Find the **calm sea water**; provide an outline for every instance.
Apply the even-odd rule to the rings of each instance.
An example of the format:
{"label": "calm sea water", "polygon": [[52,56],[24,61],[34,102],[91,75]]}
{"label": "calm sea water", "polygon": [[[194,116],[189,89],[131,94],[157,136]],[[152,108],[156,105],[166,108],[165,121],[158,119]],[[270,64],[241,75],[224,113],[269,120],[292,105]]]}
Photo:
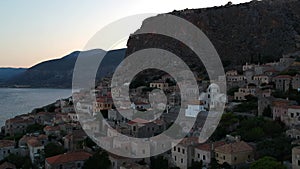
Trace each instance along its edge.
{"label": "calm sea water", "polygon": [[70,96],[72,92],[71,89],[36,89],[4,88],[0,88],[0,126],[3,126],[6,120],[17,115],[18,115],[30,112],[35,108],[38,108],[49,104],[52,103],[61,98],[66,98]]}

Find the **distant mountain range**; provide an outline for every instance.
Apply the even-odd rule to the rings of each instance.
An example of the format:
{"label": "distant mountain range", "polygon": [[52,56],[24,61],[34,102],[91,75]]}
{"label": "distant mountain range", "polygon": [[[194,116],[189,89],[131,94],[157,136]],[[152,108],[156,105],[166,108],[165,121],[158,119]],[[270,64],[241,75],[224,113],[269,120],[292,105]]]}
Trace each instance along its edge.
{"label": "distant mountain range", "polygon": [[23,73],[28,69],[24,68],[0,68],[0,84],[16,76],[21,74],[22,73]]}
{"label": "distant mountain range", "polygon": [[[44,88],[71,88],[72,84],[73,70],[78,56],[89,57],[93,57],[106,51],[98,49],[94,49],[96,50],[84,51],[83,52],[77,51],[73,52],[70,54],[61,58],[47,61],[40,63],[28,69],[12,69],[9,71],[4,69],[0,69],[0,75],[2,78],[2,74],[5,74],[3,81],[0,81],[1,87],[21,87]],[[125,56],[125,49],[108,51],[101,64],[101,69],[98,70],[98,79],[110,73],[114,72],[115,69],[124,58]]]}

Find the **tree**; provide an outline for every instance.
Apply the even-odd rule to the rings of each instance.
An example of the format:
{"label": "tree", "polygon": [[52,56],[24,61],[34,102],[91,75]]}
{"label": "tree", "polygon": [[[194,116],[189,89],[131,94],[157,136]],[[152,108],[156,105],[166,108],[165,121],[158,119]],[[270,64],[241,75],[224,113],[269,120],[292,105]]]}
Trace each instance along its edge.
{"label": "tree", "polygon": [[210,168],[213,169],[221,169],[221,167],[219,163],[218,165],[218,161],[214,158],[211,159]]}
{"label": "tree", "polygon": [[65,153],[65,151],[64,147],[58,145],[54,143],[50,143],[46,145],[45,148],[45,156],[46,158],[54,156]]}
{"label": "tree", "polygon": [[84,163],[83,169],[93,169],[98,168],[105,169],[109,169],[111,165],[111,161],[110,161],[107,153],[105,152],[97,152]]}
{"label": "tree", "polygon": [[97,145],[93,140],[88,137],[84,140],[84,143],[87,147],[92,148]]}
{"label": "tree", "polygon": [[236,86],[231,88],[227,91],[227,95],[234,96],[234,93],[237,92],[238,92],[239,88],[240,87]]}
{"label": "tree", "polygon": [[260,157],[269,156],[273,157],[280,161],[289,160],[291,157],[292,152],[291,151],[292,148],[290,143],[291,141],[291,140],[283,135],[283,136],[278,137],[270,139],[267,139],[257,144],[257,152]]}
{"label": "tree", "polygon": [[42,132],[44,127],[45,126],[35,123],[37,124],[29,125],[26,129],[26,133],[27,133]]}
{"label": "tree", "polygon": [[251,165],[250,169],[285,169],[287,168],[275,159],[271,157],[265,156],[267,157],[264,157],[255,162]]}
{"label": "tree", "polygon": [[199,162],[195,161],[194,163],[193,161],[191,167],[187,168],[190,169],[201,169],[203,164],[203,162],[201,161]]}
{"label": "tree", "polygon": [[268,117],[272,117],[272,111],[270,106],[269,105],[264,109],[262,114],[264,115],[262,116]]}
{"label": "tree", "polygon": [[24,157],[13,154],[10,154],[9,156],[4,159],[4,161],[6,161],[15,165],[16,165],[17,168],[27,169],[31,169],[32,167],[31,161],[29,157]]}
{"label": "tree", "polygon": [[151,158],[151,169],[159,169],[157,168],[162,169],[167,169],[169,168],[168,164],[168,160],[166,159],[162,156],[157,156],[159,157],[155,157]]}

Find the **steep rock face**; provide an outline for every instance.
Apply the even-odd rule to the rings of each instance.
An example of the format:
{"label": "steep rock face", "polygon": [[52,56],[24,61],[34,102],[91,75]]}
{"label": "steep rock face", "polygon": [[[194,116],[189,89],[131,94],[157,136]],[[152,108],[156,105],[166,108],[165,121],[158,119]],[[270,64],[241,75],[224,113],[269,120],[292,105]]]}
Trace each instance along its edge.
{"label": "steep rock face", "polygon": [[[181,11],[174,11],[169,13],[183,18],[189,21],[198,27],[206,34],[213,44],[218,52],[225,67],[232,68],[247,62],[258,62],[262,63],[277,60],[284,54],[300,50],[300,2],[295,0],[264,0],[262,1],[255,1],[248,3],[236,5],[229,5],[218,7],[203,9],[188,9]],[[166,49],[178,55],[191,64],[196,64],[195,59],[191,59],[194,54],[183,44],[173,39],[153,34],[132,35],[127,44],[127,55],[132,53],[141,49],[155,47]],[[154,18],[148,18],[142,24],[141,29],[149,25]],[[180,25],[176,25],[180,30]]]}

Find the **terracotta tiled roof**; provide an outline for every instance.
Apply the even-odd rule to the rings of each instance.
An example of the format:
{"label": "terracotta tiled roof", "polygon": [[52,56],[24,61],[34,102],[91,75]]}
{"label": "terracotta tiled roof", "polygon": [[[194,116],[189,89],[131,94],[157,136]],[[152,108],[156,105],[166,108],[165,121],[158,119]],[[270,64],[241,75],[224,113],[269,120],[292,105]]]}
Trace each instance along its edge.
{"label": "terracotta tiled roof", "polygon": [[289,75],[279,75],[274,78],[293,78]]}
{"label": "terracotta tiled roof", "polygon": [[295,109],[300,109],[300,106],[294,105],[293,106],[289,106],[288,108]]}
{"label": "terracotta tiled roof", "polygon": [[7,120],[7,122],[14,123],[31,123],[35,120],[31,119],[25,119],[17,117],[15,118],[14,118]]}
{"label": "terracotta tiled roof", "polygon": [[32,138],[27,141],[28,146],[34,147],[38,147],[42,146],[42,143],[36,138]]}
{"label": "terracotta tiled roof", "polygon": [[15,141],[9,140],[0,140],[0,148],[14,146],[15,145]]}
{"label": "terracotta tiled roof", "polygon": [[55,131],[60,130],[60,127],[58,126],[46,126],[45,128],[44,126],[44,131]]}
{"label": "terracotta tiled roof", "polygon": [[233,153],[249,151],[253,151],[253,148],[245,142],[243,141],[239,141],[241,142],[237,142],[226,144],[222,146],[220,146],[216,148],[215,149],[216,152],[220,152],[228,154]]}
{"label": "terracotta tiled roof", "polygon": [[142,124],[149,123],[149,121],[139,118],[137,118],[133,120],[128,122],[129,126],[130,125],[138,123]]}
{"label": "terracotta tiled roof", "polygon": [[92,156],[92,154],[82,151],[78,151],[80,152],[71,152],[55,156],[47,158],[46,157],[46,162],[51,165],[57,164],[72,163],[76,162],[77,161],[84,161],[88,159],[88,158]]}
{"label": "terracotta tiled roof", "polygon": [[226,144],[226,142],[222,141],[217,141],[219,142],[209,143],[203,144],[196,146],[196,148],[201,150],[208,151],[212,151],[212,147],[214,147],[214,149],[218,147],[222,146]]}
{"label": "terracotta tiled roof", "polygon": [[16,169],[16,166],[15,165],[8,162],[4,162],[4,163],[0,165],[0,169]]}
{"label": "terracotta tiled roof", "polygon": [[182,139],[180,143],[178,144],[185,146],[193,145],[198,143],[199,139],[198,137],[188,137],[183,139]]}

